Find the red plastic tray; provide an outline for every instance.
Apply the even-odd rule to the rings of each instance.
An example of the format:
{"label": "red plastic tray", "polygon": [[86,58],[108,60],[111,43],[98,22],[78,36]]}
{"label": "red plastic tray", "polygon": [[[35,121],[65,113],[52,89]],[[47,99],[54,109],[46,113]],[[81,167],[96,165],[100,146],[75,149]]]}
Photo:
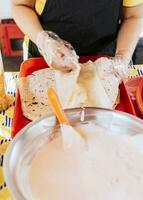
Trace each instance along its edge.
{"label": "red plastic tray", "polygon": [[[19,92],[17,90],[14,115],[12,125],[12,137],[13,137],[25,126],[30,122],[30,120],[23,116],[22,110],[21,108],[21,104]],[[33,58],[26,61],[21,64],[20,73],[20,77],[25,77],[31,74],[35,71],[46,68],[47,66],[47,65],[43,58]],[[115,108],[118,110],[123,111],[129,113],[133,115],[136,115],[132,102],[128,94],[124,83],[123,82],[120,86],[120,104]],[[100,58],[97,56],[84,56],[80,58],[80,62],[82,63],[87,61],[90,60],[94,61],[98,58]]]}
{"label": "red plastic tray", "polygon": [[23,52],[22,54],[23,50],[22,52],[22,46],[20,50],[15,50],[12,48],[11,41],[14,40],[23,40],[24,36],[24,35],[18,27],[13,20],[8,21],[8,19],[6,22],[6,19],[4,23],[3,21],[0,25],[0,37],[2,44],[2,49],[4,56],[22,56]]}

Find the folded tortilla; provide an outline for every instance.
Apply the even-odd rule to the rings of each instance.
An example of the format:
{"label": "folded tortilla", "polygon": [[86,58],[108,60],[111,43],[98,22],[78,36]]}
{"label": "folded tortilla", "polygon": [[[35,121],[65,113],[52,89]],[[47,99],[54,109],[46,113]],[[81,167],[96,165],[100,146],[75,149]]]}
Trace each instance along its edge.
{"label": "folded tortilla", "polygon": [[64,108],[68,108],[69,106],[70,101],[72,97],[73,95],[74,97],[75,89],[77,84],[77,80],[80,72],[80,64],[76,69],[70,72],[61,72],[60,70],[56,70],[55,73],[56,89],[61,102],[62,102],[62,104]]}
{"label": "folded tortilla", "polygon": [[117,77],[112,71],[112,63],[110,59],[103,57],[105,58],[100,58],[95,61],[94,63],[96,66],[96,70],[102,85],[103,85],[105,91],[111,103],[112,107],[113,109],[118,102],[119,104],[118,100],[119,101],[118,97],[120,96],[119,91],[120,80]]}
{"label": "folded tortilla", "polygon": [[105,58],[101,58],[94,62],[90,61],[86,63],[82,64],[75,70],[67,73],[67,72],[54,71],[53,69],[48,68],[36,71],[32,75],[25,77],[20,78],[18,86],[20,94],[22,106],[23,115],[29,119],[34,120],[52,113],[52,109],[50,107],[47,96],[47,91],[48,87],[54,87],[57,91],[59,97],[63,107],[65,108],[86,107],[95,107],[108,108],[112,109],[115,106],[119,92],[119,82],[116,76],[111,73],[107,74],[104,72],[110,68],[110,64],[109,60]]}
{"label": "folded tortilla", "polygon": [[82,87],[86,88],[86,92],[88,97],[87,103],[88,102],[87,106],[95,107],[108,108],[112,109],[112,104],[105,90],[104,86],[101,81],[97,72],[96,68],[96,64],[90,61],[86,63],[81,67],[81,73],[79,77],[79,82],[84,86]]}

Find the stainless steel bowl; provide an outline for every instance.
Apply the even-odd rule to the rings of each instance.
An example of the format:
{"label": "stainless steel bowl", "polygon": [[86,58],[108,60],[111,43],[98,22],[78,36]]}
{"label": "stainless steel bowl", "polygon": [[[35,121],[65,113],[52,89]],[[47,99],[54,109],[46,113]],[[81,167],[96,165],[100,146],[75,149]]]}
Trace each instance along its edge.
{"label": "stainless steel bowl", "polygon": [[[15,200],[30,200],[34,199],[30,196],[30,191],[26,184],[28,168],[34,156],[38,151],[45,143],[50,142],[55,135],[53,135],[53,130],[59,130],[59,125],[54,116],[48,116],[36,121],[31,123],[21,130],[18,134],[13,140],[5,156],[4,163],[4,173],[7,185],[13,195]],[[100,126],[105,129],[105,134],[107,130],[115,131],[115,133],[120,134],[130,135],[131,136],[137,134],[143,134],[143,121],[138,118],[122,112],[103,109],[93,108],[86,108],[84,109],[80,108],[72,109],[66,110],[67,115],[71,124],[75,126],[79,124],[92,123]]]}

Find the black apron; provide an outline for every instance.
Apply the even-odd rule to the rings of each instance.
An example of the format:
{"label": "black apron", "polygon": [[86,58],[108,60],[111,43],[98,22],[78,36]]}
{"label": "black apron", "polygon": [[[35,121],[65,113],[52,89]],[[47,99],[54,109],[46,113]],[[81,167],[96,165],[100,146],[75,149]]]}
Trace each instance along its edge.
{"label": "black apron", "polygon": [[[44,30],[49,30],[54,32],[60,36],[63,39],[71,43],[75,49],[78,55],[109,55],[113,56],[115,52],[116,46],[116,40],[119,27],[120,12],[121,8],[122,2],[121,0],[47,0],[43,11],[39,19]],[[29,54],[33,57],[41,56],[35,44],[31,40],[29,43]]]}

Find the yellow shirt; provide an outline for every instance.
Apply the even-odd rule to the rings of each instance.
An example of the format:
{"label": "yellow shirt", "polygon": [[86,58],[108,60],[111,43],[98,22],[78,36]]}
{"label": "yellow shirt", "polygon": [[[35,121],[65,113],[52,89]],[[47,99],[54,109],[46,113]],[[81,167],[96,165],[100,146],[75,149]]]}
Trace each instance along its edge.
{"label": "yellow shirt", "polygon": [[[36,0],[35,3],[35,10],[39,16],[40,15],[41,15],[45,6],[46,2],[46,0]],[[129,7],[136,6],[142,3],[143,3],[143,0],[123,0],[123,6]],[[26,48],[28,45],[28,41],[29,41],[28,37],[25,37],[25,40],[24,47],[26,43]]]}
{"label": "yellow shirt", "polygon": [[123,0],[123,6],[129,7],[136,6],[142,3],[143,3],[143,0]]}
{"label": "yellow shirt", "polygon": [[[44,8],[46,1],[47,0],[36,0],[35,3],[35,9],[38,14],[41,15],[42,12]],[[139,4],[143,3],[143,0],[123,0],[123,6],[130,7],[139,5]]]}
{"label": "yellow shirt", "polygon": [[46,3],[46,0],[36,0],[35,3],[35,9],[38,14],[41,15]]}

